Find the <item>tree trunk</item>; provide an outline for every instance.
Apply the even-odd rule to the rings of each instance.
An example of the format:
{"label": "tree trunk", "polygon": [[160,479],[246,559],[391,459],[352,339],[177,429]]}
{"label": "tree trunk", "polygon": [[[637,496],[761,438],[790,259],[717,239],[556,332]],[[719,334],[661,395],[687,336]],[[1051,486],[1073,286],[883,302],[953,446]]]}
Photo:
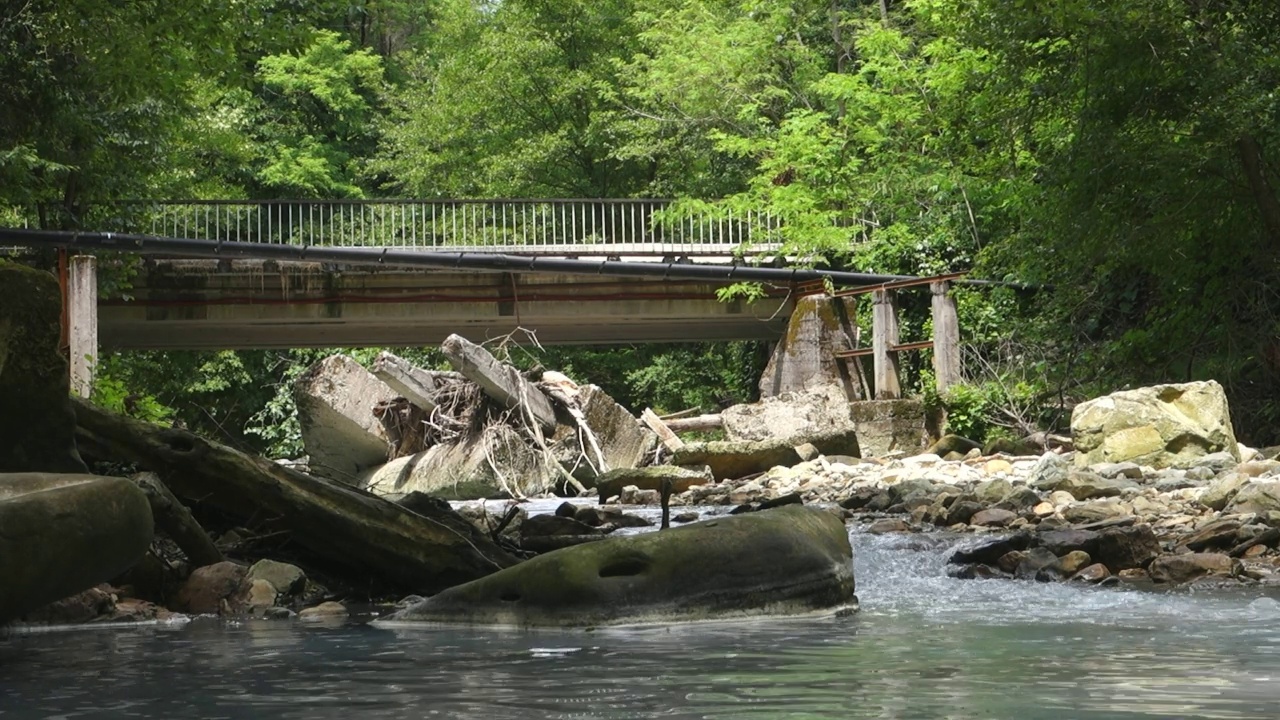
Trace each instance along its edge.
{"label": "tree trunk", "polygon": [[688,418],[683,418],[665,421],[665,425],[671,432],[686,432],[715,430],[723,427],[723,420],[721,414],[705,414],[696,417]]}
{"label": "tree trunk", "polygon": [[135,462],[164,476],[175,494],[215,506],[242,519],[276,517],[275,523],[290,531],[294,540],[350,579],[417,593],[432,593],[491,573],[518,562],[461,517],[444,508],[423,515],[357,489],[310,475],[213,443],[185,431],[160,427],[108,412],[78,400],[74,402],[80,434],[90,444],[121,460]]}
{"label": "tree trunk", "polygon": [[156,474],[148,472],[139,474],[130,479],[145,492],[151,508],[155,524],[173,540],[191,562],[193,568],[219,563],[225,559],[208,535],[191,514],[188,508],[179,501]]}
{"label": "tree trunk", "polygon": [[1244,134],[1238,141],[1238,148],[1244,170],[1267,233],[1274,246],[1280,247],[1280,202],[1277,198],[1266,175],[1266,169],[1262,149],[1256,138],[1249,134]]}

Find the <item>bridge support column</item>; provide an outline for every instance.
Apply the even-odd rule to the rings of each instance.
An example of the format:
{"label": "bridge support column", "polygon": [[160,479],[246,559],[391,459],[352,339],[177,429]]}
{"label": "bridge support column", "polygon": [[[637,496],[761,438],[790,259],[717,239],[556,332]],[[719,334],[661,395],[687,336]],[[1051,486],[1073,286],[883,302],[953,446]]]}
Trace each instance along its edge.
{"label": "bridge support column", "polygon": [[936,379],[936,389],[941,394],[951,386],[961,381],[961,358],[959,324],[955,298],[950,293],[951,283],[946,281],[931,282],[934,347],[934,367]]}
{"label": "bridge support column", "polygon": [[70,372],[71,390],[79,397],[88,398],[92,390],[94,372],[98,356],[98,322],[96,258],[89,255],[77,255],[70,259],[67,300],[68,306]]}
{"label": "bridge support column", "polygon": [[873,365],[875,392],[875,399],[880,400],[897,399],[901,397],[901,392],[898,371],[898,353],[895,347],[899,342],[899,327],[894,290],[876,290],[872,293],[873,299]]}

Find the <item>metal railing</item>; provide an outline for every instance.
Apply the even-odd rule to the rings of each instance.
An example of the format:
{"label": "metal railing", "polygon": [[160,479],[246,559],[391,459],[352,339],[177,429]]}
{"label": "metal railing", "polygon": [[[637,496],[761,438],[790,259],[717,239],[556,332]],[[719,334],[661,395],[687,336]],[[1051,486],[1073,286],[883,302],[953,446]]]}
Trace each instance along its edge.
{"label": "metal railing", "polygon": [[[145,234],[179,238],[298,245],[372,247],[450,251],[530,252],[581,255],[719,255],[768,252],[780,246],[778,219],[769,214],[681,210],[665,199],[505,199],[501,200],[241,200],[129,201],[91,207],[69,225],[87,230]],[[25,226],[49,225],[49,209],[41,214],[26,213]]]}

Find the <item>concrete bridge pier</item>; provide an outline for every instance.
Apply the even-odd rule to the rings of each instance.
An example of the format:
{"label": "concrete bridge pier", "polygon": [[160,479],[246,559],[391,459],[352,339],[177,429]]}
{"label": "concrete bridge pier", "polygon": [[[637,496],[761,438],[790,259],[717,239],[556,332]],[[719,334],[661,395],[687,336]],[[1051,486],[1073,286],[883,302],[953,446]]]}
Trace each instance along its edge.
{"label": "concrete bridge pier", "polygon": [[96,271],[96,257],[89,255],[77,255],[70,258],[67,291],[67,316],[71,389],[77,396],[88,399],[91,395],[98,354],[98,287]]}

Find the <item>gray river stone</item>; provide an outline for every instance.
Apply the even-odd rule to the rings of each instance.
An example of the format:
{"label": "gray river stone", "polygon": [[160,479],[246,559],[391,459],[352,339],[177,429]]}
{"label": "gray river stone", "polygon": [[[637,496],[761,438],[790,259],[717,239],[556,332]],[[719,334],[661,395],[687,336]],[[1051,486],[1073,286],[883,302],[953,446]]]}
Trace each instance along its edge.
{"label": "gray river stone", "polygon": [[0,475],[0,623],[7,622],[39,607],[111,579],[133,565],[146,553],[153,536],[153,519],[146,495],[128,479],[75,474],[18,473]]}
{"label": "gray river stone", "polygon": [[851,548],[843,522],[827,511],[791,504],[767,511],[719,518],[653,533],[612,538],[548,553],[481,579],[450,589],[387,618],[386,623],[426,622],[527,627],[540,626],[587,626],[705,620],[768,615],[787,615],[856,608]]}

